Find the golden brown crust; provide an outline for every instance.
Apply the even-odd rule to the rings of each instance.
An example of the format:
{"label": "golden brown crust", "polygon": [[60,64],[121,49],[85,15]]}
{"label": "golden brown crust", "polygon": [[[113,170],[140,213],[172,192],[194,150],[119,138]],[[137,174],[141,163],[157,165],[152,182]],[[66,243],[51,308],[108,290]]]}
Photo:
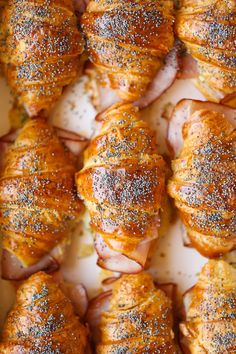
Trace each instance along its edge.
{"label": "golden brown crust", "polygon": [[86,11],[82,17],[82,28],[86,36],[89,55],[90,60],[94,63],[97,69],[98,80],[102,85],[110,87],[116,90],[122,99],[130,101],[134,101],[143,95],[156,73],[163,64],[166,54],[171,50],[174,41],[173,26],[173,0],[160,0],[156,1],[148,0],[100,0],[98,1],[90,1]]}
{"label": "golden brown crust", "polygon": [[[236,23],[236,4],[235,0],[199,0],[195,1],[189,0],[182,0],[182,6],[177,15],[176,26],[178,36],[185,44],[189,52],[197,61],[198,65],[199,77],[197,85],[206,97],[210,100],[215,102],[219,102],[226,96],[236,92]],[[233,100],[229,105],[236,107]]]}
{"label": "golden brown crust", "polygon": [[194,247],[202,254],[209,257],[214,257],[227,252],[236,247],[235,212],[235,180],[236,176],[235,155],[236,132],[232,125],[224,118],[223,114],[204,109],[195,112],[187,121],[183,128],[183,134],[184,144],[179,157],[172,162],[173,175],[168,184],[168,191],[171,197],[175,198],[175,204],[179,210],[180,216],[186,227],[188,235]]}
{"label": "golden brown crust", "polygon": [[73,158],[65,149],[48,123],[43,119],[37,118],[28,121],[19,134],[15,142],[6,154],[5,166],[0,181],[0,225],[3,238],[3,247],[18,258],[25,267],[36,263],[53,248],[68,237],[72,227],[78,219],[82,208],[81,201],[77,198],[74,180],[75,167]]}
{"label": "golden brown crust", "polygon": [[7,80],[19,104],[24,105],[27,111],[31,116],[36,115],[42,110],[51,108],[51,105],[60,97],[63,87],[69,84],[75,79],[78,74],[79,66],[79,56],[82,52],[83,44],[82,36],[77,29],[77,23],[72,4],[72,0],[51,0],[47,1],[43,0],[10,0],[3,13],[3,23],[0,30],[4,39],[0,49],[1,51],[0,56],[1,60],[4,64],[4,69]]}
{"label": "golden brown crust", "polygon": [[157,154],[157,144],[154,132],[150,130],[145,122],[140,120],[138,109],[130,104],[117,104],[108,109],[103,115],[104,119],[100,133],[91,143],[85,153],[84,168],[76,176],[76,183],[79,194],[85,201],[91,216],[91,223],[93,230],[100,234],[111,249],[129,256],[144,238],[151,238],[156,234],[157,220],[165,189],[165,180],[164,162],[161,156]]}
{"label": "golden brown crust", "polygon": [[222,353],[233,354],[236,350],[236,270],[226,262],[222,261],[211,260],[202,269],[198,282],[190,291],[190,300],[186,310],[186,320],[179,325],[182,333],[184,346],[188,349],[191,354],[199,354],[203,353],[216,354],[224,354]]}
{"label": "golden brown crust", "polygon": [[39,354],[41,353],[86,354],[85,349],[87,338],[87,329],[80,323],[79,319],[75,314],[71,302],[67,299],[58,286],[54,281],[52,277],[41,272],[32,276],[20,286],[17,292],[15,305],[8,315],[3,330],[0,346],[0,352],[3,354]]}
{"label": "golden brown crust", "polygon": [[171,302],[167,297],[163,291],[156,289],[151,276],[145,273],[140,273],[137,275],[124,275],[118,280],[114,284],[109,310],[102,314],[100,325],[100,341],[96,348],[98,354],[127,353],[159,353],[172,354],[177,353],[177,349],[174,343],[174,334],[172,329],[173,323]]}

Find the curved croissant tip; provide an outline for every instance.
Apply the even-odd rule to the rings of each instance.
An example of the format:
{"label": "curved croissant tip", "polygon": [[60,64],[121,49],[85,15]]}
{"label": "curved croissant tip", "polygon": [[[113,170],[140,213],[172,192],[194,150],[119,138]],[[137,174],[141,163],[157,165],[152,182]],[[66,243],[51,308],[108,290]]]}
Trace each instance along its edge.
{"label": "curved croissant tip", "polygon": [[1,262],[2,268],[2,279],[9,280],[22,280],[26,279],[33,274],[37,272],[42,271],[49,273],[56,271],[59,267],[59,263],[50,255],[45,256],[44,258],[37,263],[28,267],[24,267],[15,255],[11,254],[7,249],[3,249]]}

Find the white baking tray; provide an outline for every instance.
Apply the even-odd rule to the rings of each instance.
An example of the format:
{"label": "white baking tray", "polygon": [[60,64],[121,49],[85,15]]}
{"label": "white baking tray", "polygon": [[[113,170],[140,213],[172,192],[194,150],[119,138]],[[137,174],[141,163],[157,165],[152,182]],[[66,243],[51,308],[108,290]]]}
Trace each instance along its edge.
{"label": "white baking tray", "polygon": [[[206,260],[193,249],[183,247],[181,222],[177,219],[174,223],[170,224],[158,247],[154,256],[150,270],[155,278],[162,282],[173,282],[177,283],[181,293],[194,284],[197,275]],[[105,272],[96,266],[96,252],[89,256],[85,257],[86,250],[90,250],[93,240],[89,225],[89,219],[88,214],[85,214],[82,219],[81,225],[75,233],[63,267],[63,272],[68,281],[81,282],[87,287],[89,295],[92,296],[99,292],[101,287],[100,283],[102,278],[110,275],[109,272]],[[96,113],[89,96],[86,92],[86,85],[87,81],[86,77],[82,77],[79,81],[67,88],[54,110],[50,119],[57,125],[75,131],[88,137],[92,136],[94,132],[95,126],[94,120]],[[176,80],[175,84],[157,101],[142,112],[142,117],[149,122],[152,127],[156,130],[161,152],[165,151],[165,133],[167,125],[167,120],[162,118],[162,114],[165,109],[166,104],[170,103],[174,104],[184,98],[200,99],[204,100],[203,96],[198,91],[190,80]],[[11,106],[11,95],[3,79],[0,79],[0,105],[1,109],[0,130],[0,135],[7,133],[9,129],[8,112]],[[7,312],[11,306],[14,300],[14,291],[13,286],[9,282],[0,280],[0,324],[2,323]]]}

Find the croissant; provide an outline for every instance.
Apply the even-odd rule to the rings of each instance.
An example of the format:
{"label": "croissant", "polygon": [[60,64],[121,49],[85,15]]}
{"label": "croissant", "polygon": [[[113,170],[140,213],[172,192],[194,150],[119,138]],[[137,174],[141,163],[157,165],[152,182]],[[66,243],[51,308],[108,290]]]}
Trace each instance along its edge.
{"label": "croissant", "polygon": [[236,135],[235,126],[236,110],[231,109],[220,105],[206,102],[189,101],[185,100],[177,106],[172,127],[173,133],[168,135],[175,141],[176,127],[182,127],[183,139],[182,150],[172,162],[173,175],[168,182],[168,193],[175,200],[175,204],[179,211],[180,216],[185,226],[191,244],[203,255],[209,257],[216,257],[236,248],[235,209],[235,186],[236,172],[235,157]]}
{"label": "croissant", "polygon": [[[69,151],[65,149],[52,128],[44,119],[39,117],[28,121],[20,132],[14,143],[7,153],[4,162],[4,166],[0,180],[0,228],[3,239],[3,277],[16,279],[27,276],[31,273],[51,266],[56,267],[55,257],[49,257],[50,252],[60,245],[67,243],[70,232],[78,220],[82,209],[81,201],[77,198],[74,180],[74,175],[76,168],[74,159]],[[9,276],[9,267],[14,269]]]}
{"label": "croissant", "polygon": [[98,330],[96,350],[96,354],[129,353],[162,353],[169,354],[178,353],[177,347],[174,341],[172,305],[171,301],[162,290],[156,288],[150,275],[143,272],[136,275],[122,275],[122,277],[114,282],[112,290],[101,294],[90,302],[87,318],[93,330]]}
{"label": "croissant", "polygon": [[182,345],[185,353],[198,354],[202,353],[217,354],[224,353],[232,354],[236,352],[236,270],[226,262],[221,260],[211,260],[205,265],[201,271],[197,284],[186,293],[184,297],[185,309],[185,320],[180,325],[180,329],[182,333]]}
{"label": "croissant", "polygon": [[96,234],[95,246],[99,255],[98,265],[113,270],[131,273],[141,271],[145,264],[152,240],[157,239],[157,228],[159,221],[159,211],[165,190],[165,174],[164,161],[157,151],[157,144],[154,134],[145,122],[140,120],[138,108],[130,104],[119,103],[113,106],[102,114],[103,121],[100,134],[94,138],[85,153],[84,160],[84,168],[76,174],[76,182],[79,195],[85,202],[91,217],[91,227]]}
{"label": "croissant", "polygon": [[79,57],[83,49],[83,41],[81,33],[77,30],[77,21],[74,12],[72,0],[56,0],[52,1],[34,0],[9,0],[3,12],[3,21],[0,30],[3,34],[4,42],[0,51],[0,59],[4,64],[4,71],[9,85],[19,105],[23,105],[30,116],[36,115],[42,110],[48,110],[60,96],[64,87],[69,84],[77,77],[79,68]]}
{"label": "croissant", "polygon": [[197,86],[209,101],[218,102],[222,101],[236,108],[236,64],[235,60],[236,44],[236,4],[235,0],[222,1],[216,0],[182,0],[182,6],[178,12],[176,20],[176,28],[178,36],[185,44],[188,51],[197,62],[198,72]]}
{"label": "croissant", "polygon": [[82,29],[86,37],[88,54],[91,61],[95,66],[97,70],[97,79],[100,84],[114,89],[123,100],[130,101],[135,101],[143,95],[157,72],[162,66],[168,52],[172,49],[174,41],[173,24],[174,20],[173,13],[173,1],[165,0],[159,0],[155,1],[149,0],[101,0],[97,1],[91,0],[88,5],[86,10],[82,17],[81,23]]}
{"label": "croissant", "polygon": [[3,330],[0,346],[0,351],[2,354],[39,353],[87,354],[85,350],[87,341],[87,329],[80,323],[79,319],[75,314],[71,302],[63,293],[50,275],[46,275],[43,271],[33,275],[18,288],[15,305],[8,315]]}

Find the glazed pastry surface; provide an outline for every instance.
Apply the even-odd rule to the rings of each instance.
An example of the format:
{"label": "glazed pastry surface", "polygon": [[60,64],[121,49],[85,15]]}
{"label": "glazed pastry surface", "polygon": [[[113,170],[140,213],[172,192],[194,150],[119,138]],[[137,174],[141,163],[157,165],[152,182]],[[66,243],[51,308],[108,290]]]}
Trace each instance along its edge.
{"label": "glazed pastry surface", "polygon": [[60,354],[86,354],[87,330],[80,322],[78,317],[75,315],[74,310],[70,301],[62,292],[54,281],[52,277],[42,272],[33,275],[20,286],[17,292],[15,305],[8,315],[3,330],[0,343],[0,352],[3,354],[43,354],[47,353]]}
{"label": "glazed pastry surface", "polygon": [[98,81],[101,85],[110,87],[115,90],[123,100],[134,101],[142,96],[158,71],[164,63],[165,58],[168,52],[172,49],[174,41],[173,24],[174,20],[173,13],[173,1],[165,0],[160,0],[156,1],[150,0],[101,0],[97,1],[90,1],[86,10],[82,18],[82,29],[86,37],[89,58],[95,66],[97,70]]}
{"label": "glazed pastry surface", "polygon": [[172,307],[170,300],[163,291],[156,288],[150,275],[144,273],[140,273],[136,275],[123,275],[119,280],[114,283],[109,309],[101,315],[100,332],[101,338],[96,348],[97,354],[128,353],[158,353],[173,354],[178,352],[174,342]]}
{"label": "glazed pastry surface", "polygon": [[182,0],[182,6],[177,14],[176,23],[176,28],[178,36],[185,44],[188,51],[197,61],[199,76],[197,82],[197,86],[202,92],[208,100],[215,102],[225,101],[225,104],[236,107],[236,9],[236,4],[235,0]]}
{"label": "glazed pastry surface", "polygon": [[234,128],[229,121],[225,119],[224,114],[206,109],[199,109],[189,117],[183,126],[183,146],[179,156],[172,163],[173,175],[168,184],[168,191],[171,197],[174,198],[175,204],[179,211],[180,216],[185,226],[192,245],[203,255],[209,257],[215,257],[228,252],[236,247],[235,212],[235,184],[236,174],[235,155],[236,133]]}
{"label": "glazed pastry surface", "polygon": [[0,29],[2,40],[0,44],[0,59],[4,64],[4,72],[8,83],[18,104],[24,106],[27,112],[31,116],[35,116],[42,110],[49,110],[61,95],[63,88],[69,84],[78,76],[79,70],[79,57],[83,49],[83,41],[82,36],[77,28],[77,21],[74,12],[72,0],[9,0],[7,5],[4,10],[2,24]]}
{"label": "glazed pastry surface", "polygon": [[82,202],[77,198],[74,180],[74,174],[76,170],[74,158],[64,147],[51,127],[43,118],[39,117],[28,121],[20,132],[17,138],[6,154],[4,167],[0,177],[0,220],[1,234],[3,238],[3,248],[19,259],[24,267],[30,266],[38,262],[56,246],[62,242],[67,242],[72,228],[78,220],[82,209]]}
{"label": "glazed pastry surface", "polygon": [[222,353],[232,354],[236,352],[236,270],[226,262],[219,260],[210,260],[203,268],[201,272],[197,284],[184,296],[189,299],[186,301],[186,320],[179,325],[182,333],[182,343],[187,353],[196,354],[200,354],[204,353],[211,354],[224,354]]}
{"label": "glazed pastry surface", "polygon": [[[85,153],[84,168],[76,175],[77,191],[84,201],[90,213],[92,230],[97,234],[95,245],[99,254],[99,265],[109,269],[108,262],[110,256],[113,256],[117,267],[126,259],[137,263],[133,272],[142,270],[146,260],[151,241],[158,237],[157,230],[159,223],[159,210],[161,206],[165,189],[165,162],[157,152],[157,144],[154,132],[148,127],[147,123],[141,120],[137,108],[130,104],[116,104],[102,114],[103,121],[100,132],[91,142]],[[125,267],[128,272],[132,272],[129,267]]]}

